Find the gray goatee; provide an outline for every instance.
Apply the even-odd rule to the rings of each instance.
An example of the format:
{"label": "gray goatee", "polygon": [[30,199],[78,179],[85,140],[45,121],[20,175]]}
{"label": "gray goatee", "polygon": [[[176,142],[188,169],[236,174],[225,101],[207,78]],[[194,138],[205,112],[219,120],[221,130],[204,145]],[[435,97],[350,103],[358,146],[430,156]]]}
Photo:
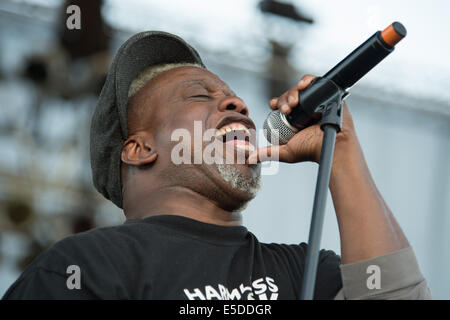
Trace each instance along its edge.
{"label": "gray goatee", "polygon": [[253,197],[255,197],[257,193],[260,188],[261,182],[260,176],[259,174],[253,177],[249,177],[244,175],[232,164],[216,164],[219,173],[223,179],[227,182],[234,188],[251,195]]}

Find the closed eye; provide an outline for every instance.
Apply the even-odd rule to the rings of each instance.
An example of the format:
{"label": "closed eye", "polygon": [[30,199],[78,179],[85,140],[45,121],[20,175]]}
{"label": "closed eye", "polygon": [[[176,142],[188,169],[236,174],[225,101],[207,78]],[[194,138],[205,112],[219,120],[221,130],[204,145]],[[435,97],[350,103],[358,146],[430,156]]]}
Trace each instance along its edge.
{"label": "closed eye", "polygon": [[207,99],[212,98],[210,96],[206,95],[196,95],[191,97],[198,98],[209,98]]}

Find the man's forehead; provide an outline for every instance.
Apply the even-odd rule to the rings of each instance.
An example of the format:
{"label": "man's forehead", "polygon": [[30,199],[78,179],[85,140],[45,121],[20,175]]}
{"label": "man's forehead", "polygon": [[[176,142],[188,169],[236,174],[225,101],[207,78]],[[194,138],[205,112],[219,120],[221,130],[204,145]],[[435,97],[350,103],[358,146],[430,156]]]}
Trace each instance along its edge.
{"label": "man's forehead", "polygon": [[196,78],[194,79],[189,79],[178,82],[177,87],[189,87],[197,85],[200,86],[204,87],[209,90],[220,90],[225,91],[233,95],[236,95],[229,87],[226,83],[222,82],[212,81],[209,79]]}
{"label": "man's forehead", "polygon": [[168,76],[167,80],[172,82],[177,87],[184,87],[196,85],[201,85],[213,89],[223,89],[231,92],[234,94],[227,84],[223,81],[215,74],[205,69],[194,67],[180,67],[182,68],[173,69],[169,71],[174,71]]}
{"label": "man's forehead", "polygon": [[177,67],[164,72],[158,75],[144,86],[145,89],[138,92],[137,96],[145,96],[149,95],[153,96],[154,93],[164,91],[172,94],[176,91],[191,87],[196,85],[204,87],[208,90],[212,91],[221,90],[235,96],[236,95],[229,87],[229,86],[216,75],[208,70],[198,67],[192,67],[188,66],[186,67]]}

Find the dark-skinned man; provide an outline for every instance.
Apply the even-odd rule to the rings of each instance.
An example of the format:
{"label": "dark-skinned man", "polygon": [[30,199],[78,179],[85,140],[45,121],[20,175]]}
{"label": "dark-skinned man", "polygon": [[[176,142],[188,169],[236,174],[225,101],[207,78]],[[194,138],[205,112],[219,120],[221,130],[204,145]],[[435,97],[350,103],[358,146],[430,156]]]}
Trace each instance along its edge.
{"label": "dark-skinned man", "polygon": [[[176,36],[161,32],[144,32],[131,37],[117,52],[93,116],[91,130],[91,164],[95,188],[123,210],[127,220],[122,226],[95,229],[63,239],[35,260],[5,294],[5,299],[262,299],[298,299],[302,282],[307,244],[263,244],[243,226],[241,212],[248,202],[255,197],[260,181],[260,162],[276,154],[281,162],[319,161],[323,133],[317,124],[302,130],[285,145],[253,149],[254,124],[249,117],[249,108],[218,76],[207,70],[195,49]],[[320,254],[314,298],[320,299],[431,299],[427,284],[419,269],[414,253],[400,227],[378,191],[367,167],[348,109],[344,105],[342,130],[337,136],[330,183],[330,188],[339,226],[341,242],[341,256],[324,249]],[[203,131],[213,130],[220,147],[216,150],[222,160],[231,154],[244,156],[245,162],[177,162],[173,151],[179,142],[172,139],[174,131],[181,130],[195,138],[196,122]],[[297,85],[269,103],[270,107],[288,115],[297,104],[298,91],[306,88],[314,77],[305,75]],[[189,152],[188,160],[193,158],[199,143],[201,153],[208,147],[207,141],[193,139],[183,152]],[[70,286],[69,266],[78,268],[80,279],[77,287]],[[369,285],[367,269],[377,266],[379,280]],[[244,133],[248,139],[229,139],[229,133]]]}

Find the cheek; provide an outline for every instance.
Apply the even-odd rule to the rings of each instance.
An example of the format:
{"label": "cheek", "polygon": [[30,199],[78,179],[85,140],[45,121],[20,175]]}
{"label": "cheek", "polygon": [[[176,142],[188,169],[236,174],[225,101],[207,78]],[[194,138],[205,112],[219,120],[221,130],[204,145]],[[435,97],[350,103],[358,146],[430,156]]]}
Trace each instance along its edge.
{"label": "cheek", "polygon": [[170,153],[173,147],[181,142],[188,142],[192,141],[196,133],[203,130],[203,124],[200,122],[194,122],[194,119],[188,119],[187,117],[183,117],[183,115],[176,115],[171,117],[169,121],[160,121],[158,128],[155,133],[155,138],[159,152],[166,152]]}
{"label": "cheek", "polygon": [[189,140],[194,144],[197,139],[202,145],[202,141],[208,127],[208,120],[211,116],[214,109],[211,105],[204,103],[193,103],[191,104],[173,108],[170,112],[161,112],[155,122],[157,127],[155,131],[155,138],[160,149],[167,149],[168,152],[178,143],[182,140],[186,141]]}
{"label": "cheek", "polygon": [[195,104],[191,104],[180,109],[176,112],[172,112],[167,119],[170,124],[170,126],[173,130],[183,128],[193,132],[200,129],[205,131],[207,120],[211,115],[212,107],[204,103],[200,104],[199,103]]}

